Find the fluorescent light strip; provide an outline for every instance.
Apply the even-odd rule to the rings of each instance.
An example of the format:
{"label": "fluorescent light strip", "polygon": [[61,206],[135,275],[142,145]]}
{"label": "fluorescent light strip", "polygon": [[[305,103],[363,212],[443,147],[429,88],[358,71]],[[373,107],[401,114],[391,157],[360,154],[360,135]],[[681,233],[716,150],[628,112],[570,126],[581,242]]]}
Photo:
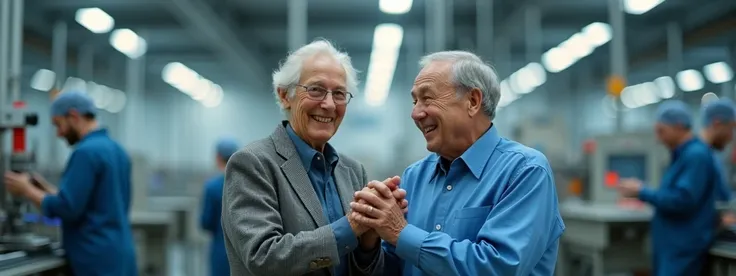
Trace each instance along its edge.
{"label": "fluorescent light strip", "polygon": [[117,50],[132,59],[136,59],[141,56],[145,54],[147,50],[147,44],[145,40],[129,29],[118,29],[113,31],[110,37],[109,41],[112,46]]}
{"label": "fluorescent light strip", "polygon": [[375,28],[373,43],[365,89],[367,104],[373,106],[379,106],[384,104],[386,100],[390,90],[403,38],[403,29],[400,25],[394,24],[380,24]]}
{"label": "fluorescent light strip", "polygon": [[392,14],[404,14],[410,11],[412,6],[413,2],[412,0],[379,0],[379,8],[383,13]]}
{"label": "fluorescent light strip", "polygon": [[104,11],[98,8],[83,8],[76,11],[75,20],[81,25],[86,28],[90,31],[98,34],[110,32],[114,26],[114,19]]}
{"label": "fluorescent light strip", "polygon": [[181,92],[189,96],[193,99],[201,103],[206,107],[217,107],[222,101],[224,94],[220,86],[203,77],[193,70],[178,62],[173,62],[166,65],[162,71],[162,79],[167,83]]}

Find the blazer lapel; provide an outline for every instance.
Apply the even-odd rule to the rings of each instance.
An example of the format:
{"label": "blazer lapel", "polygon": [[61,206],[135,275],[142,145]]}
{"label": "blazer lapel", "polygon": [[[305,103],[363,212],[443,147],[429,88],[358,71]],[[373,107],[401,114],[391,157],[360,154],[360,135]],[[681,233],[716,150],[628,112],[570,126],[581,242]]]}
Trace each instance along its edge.
{"label": "blazer lapel", "polygon": [[297,194],[300,200],[305,207],[317,226],[320,227],[326,225],[327,221],[324,215],[320,202],[297,152],[295,147],[288,134],[282,122],[277,128],[271,136],[277,153],[287,160],[281,165],[281,169],[291,186]]}
{"label": "blazer lapel", "polygon": [[355,191],[354,188],[351,184],[352,183],[350,170],[341,163],[339,161],[334,171],[335,180],[335,184],[337,187],[343,209],[345,215],[349,214],[350,208],[349,204],[352,200],[354,196],[353,195]]}

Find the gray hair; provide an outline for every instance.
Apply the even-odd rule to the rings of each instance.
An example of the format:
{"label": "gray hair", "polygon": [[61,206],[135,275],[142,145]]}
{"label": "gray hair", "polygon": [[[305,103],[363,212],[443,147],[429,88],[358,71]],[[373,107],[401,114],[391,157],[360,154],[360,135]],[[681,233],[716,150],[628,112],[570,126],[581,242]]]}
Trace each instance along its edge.
{"label": "gray hair", "polygon": [[501,97],[499,79],[496,72],[491,65],[487,64],[479,57],[472,53],[464,51],[443,51],[430,54],[425,56],[420,59],[419,64],[422,69],[432,62],[443,61],[447,61],[452,62],[452,81],[456,85],[458,96],[468,92],[474,88],[478,88],[482,93],[483,97],[481,105],[484,113],[493,121],[497,105]]}
{"label": "gray hair", "polygon": [[327,54],[339,62],[345,71],[346,75],[346,87],[350,93],[356,94],[359,81],[357,76],[358,72],[353,66],[349,55],[336,49],[329,41],[322,39],[317,39],[309,44],[305,45],[290,53],[277,70],[273,72],[272,76],[274,93],[276,98],[276,102],[284,112],[284,108],[280,100],[278,92],[278,88],[287,88],[288,92],[287,96],[290,98],[294,96],[295,92],[295,87],[299,82],[304,61],[318,54]]}

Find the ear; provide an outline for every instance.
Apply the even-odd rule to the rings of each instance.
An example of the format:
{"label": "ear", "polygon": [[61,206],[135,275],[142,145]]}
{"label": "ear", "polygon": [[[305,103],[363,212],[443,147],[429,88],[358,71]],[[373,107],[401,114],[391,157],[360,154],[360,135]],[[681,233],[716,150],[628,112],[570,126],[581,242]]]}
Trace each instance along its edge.
{"label": "ear", "polygon": [[286,88],[281,88],[281,87],[277,89],[278,93],[279,99],[284,109],[289,110],[290,108],[290,103],[288,95],[288,89]]}
{"label": "ear", "polygon": [[481,111],[482,107],[483,96],[482,91],[478,88],[474,88],[469,91],[467,95],[468,95],[467,108],[469,117],[473,117],[474,116],[479,112]]}

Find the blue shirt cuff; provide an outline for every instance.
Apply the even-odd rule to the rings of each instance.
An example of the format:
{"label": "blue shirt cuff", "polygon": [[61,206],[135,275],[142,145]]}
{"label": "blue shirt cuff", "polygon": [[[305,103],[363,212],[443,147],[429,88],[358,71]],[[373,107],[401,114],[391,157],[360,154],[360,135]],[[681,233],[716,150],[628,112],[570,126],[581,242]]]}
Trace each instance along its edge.
{"label": "blue shirt cuff", "polygon": [[43,215],[47,217],[55,217],[52,211],[54,205],[57,200],[57,196],[53,195],[45,195],[41,202],[41,210]]}
{"label": "blue shirt cuff", "polygon": [[654,190],[653,190],[646,188],[642,188],[639,192],[638,197],[641,201],[648,202],[650,202],[654,195]]}
{"label": "blue shirt cuff", "polygon": [[358,245],[358,241],[356,236],[352,229],[346,215],[340,219],[330,224],[330,226],[336,239],[336,241],[338,248],[338,252],[340,256],[344,256],[349,253],[353,251]]}
{"label": "blue shirt cuff", "polygon": [[421,248],[424,242],[430,233],[410,224],[406,224],[408,225],[400,232],[395,251],[395,254],[400,258],[419,268],[419,257]]}

